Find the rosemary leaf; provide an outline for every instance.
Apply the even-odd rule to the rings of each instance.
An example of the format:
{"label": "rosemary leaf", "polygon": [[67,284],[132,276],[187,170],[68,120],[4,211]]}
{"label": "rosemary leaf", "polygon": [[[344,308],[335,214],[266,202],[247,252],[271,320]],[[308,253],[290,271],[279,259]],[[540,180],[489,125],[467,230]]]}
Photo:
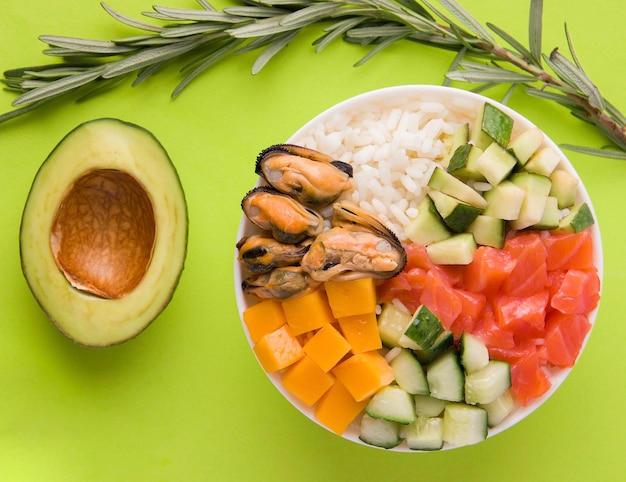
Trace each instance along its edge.
{"label": "rosemary leaf", "polygon": [[157,47],[150,50],[144,50],[114,63],[109,65],[103,74],[103,78],[110,78],[144,68],[154,63],[175,58],[201,45],[207,39],[199,38],[193,38],[185,42]]}
{"label": "rosemary leaf", "polygon": [[[460,63],[464,58],[467,52],[467,48],[463,47],[458,51],[449,68],[448,69],[448,73],[452,71],[458,70]],[[449,86],[452,80],[446,75],[444,78],[443,86]]]}
{"label": "rosemary leaf", "polygon": [[582,66],[578,58],[574,48],[573,41],[569,33],[568,27],[566,22],[564,26],[566,39],[567,40],[568,48],[574,62],[579,69],[583,70]]}
{"label": "rosemary leaf", "polygon": [[542,24],[543,8],[543,0],[531,0],[529,19],[529,40],[530,56],[529,58],[535,65],[540,66],[542,57],[542,32],[543,28]]}
{"label": "rosemary leaf", "polygon": [[477,69],[475,70],[457,70],[446,73],[446,77],[452,80],[457,80],[474,83],[482,83],[487,82],[491,83],[495,82],[500,83],[526,83],[535,81],[534,77],[527,75],[502,69],[503,70],[493,70]]}
{"label": "rosemary leaf", "polygon": [[334,40],[341,37],[354,28],[355,28],[365,20],[361,18],[347,18],[349,19],[342,20],[331,26],[326,29],[327,33],[317,39],[312,43],[316,46],[316,52],[320,52]]}
{"label": "rosemary leaf", "polygon": [[243,41],[242,39],[233,39],[217,50],[207,59],[199,65],[180,82],[172,93],[172,98],[176,98],[195,78],[216,62],[237,48]]}
{"label": "rosemary leaf", "polygon": [[337,12],[341,6],[340,4],[328,3],[314,3],[313,5],[286,15],[280,20],[280,25],[284,27],[300,27],[323,20]]}
{"label": "rosemary leaf", "polygon": [[626,152],[622,151],[614,150],[606,148],[592,148],[568,144],[561,144],[560,146],[561,148],[589,155],[602,157],[621,160],[626,160]]}
{"label": "rosemary leaf", "polygon": [[197,0],[198,3],[206,10],[212,11],[216,11],[216,9],[205,0]]}
{"label": "rosemary leaf", "polygon": [[215,11],[191,9],[175,8],[156,5],[152,8],[166,19],[176,20],[221,22],[226,23],[237,23],[241,20],[238,17]]}
{"label": "rosemary leaf", "polygon": [[439,0],[439,2],[467,28],[483,40],[493,45],[495,41],[485,28],[466,10],[455,0]]}
{"label": "rosemary leaf", "polygon": [[292,29],[290,26],[285,26],[281,25],[281,21],[287,15],[283,14],[275,17],[261,19],[254,22],[226,30],[226,33],[236,38],[251,38],[260,36],[271,35],[288,31]]}
{"label": "rosemary leaf", "polygon": [[72,76],[59,79],[37,88],[26,92],[13,101],[13,106],[19,106],[29,104],[43,100],[47,98],[57,96],[63,93],[74,90],[100,77],[103,71],[103,67],[95,70],[89,71]]}
{"label": "rosemary leaf", "polygon": [[116,55],[132,51],[133,47],[121,46],[111,41],[105,41],[61,36],[43,35],[38,38],[51,46],[82,53],[97,54]]}
{"label": "rosemary leaf", "polygon": [[255,18],[270,18],[278,14],[283,14],[289,12],[286,10],[279,10],[275,8],[271,7],[259,6],[251,6],[239,6],[225,7],[224,12],[234,16],[240,17]]}
{"label": "rosemary leaf", "polygon": [[559,52],[557,48],[552,51],[549,57],[544,56],[544,59],[562,80],[575,87],[588,96],[590,103],[599,110],[604,110],[604,101],[597,88],[583,71],[561,54]]}
{"label": "rosemary leaf", "polygon": [[406,34],[400,34],[402,35],[390,36],[385,40],[379,43],[373,48],[362,58],[354,65],[355,67],[363,64],[370,59],[375,55],[379,53],[386,48],[395,43],[399,40],[406,37]]}
{"label": "rosemary leaf", "polygon": [[102,2],[101,4],[105,11],[111,16],[118,21],[131,27],[147,31],[155,32],[156,33],[161,32],[163,28],[135,20],[120,13],[115,10],[106,3]]}
{"label": "rosemary leaf", "polygon": [[207,33],[222,32],[224,29],[223,25],[212,23],[193,23],[189,24],[179,25],[175,27],[167,28],[161,33],[161,37],[166,38],[176,38],[187,37],[195,35]]}
{"label": "rosemary leaf", "polygon": [[504,40],[519,53],[526,59],[537,65],[537,63],[531,53],[524,45],[502,29],[488,22],[485,24],[500,37]]}
{"label": "rosemary leaf", "polygon": [[394,37],[400,39],[410,34],[410,30],[406,27],[390,24],[392,25],[385,25],[368,27],[368,26],[356,28],[348,32],[348,36],[355,39],[362,38]]}
{"label": "rosemary leaf", "polygon": [[270,44],[258,57],[254,63],[252,69],[252,74],[256,74],[262,70],[269,60],[273,57],[281,50],[289,44],[294,37],[299,33],[298,29],[281,35],[277,36],[275,41]]}
{"label": "rosemary leaf", "polygon": [[531,96],[550,101],[555,102],[566,107],[571,108],[578,107],[578,103],[571,97],[566,95],[545,90],[530,87],[525,90],[526,94]]}

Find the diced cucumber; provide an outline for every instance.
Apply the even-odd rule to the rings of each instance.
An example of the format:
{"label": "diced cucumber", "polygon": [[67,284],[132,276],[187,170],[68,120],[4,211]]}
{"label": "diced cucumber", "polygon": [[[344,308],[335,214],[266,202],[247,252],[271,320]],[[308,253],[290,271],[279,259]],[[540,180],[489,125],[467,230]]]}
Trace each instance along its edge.
{"label": "diced cucumber", "polygon": [[493,427],[502,422],[515,407],[515,400],[510,390],[506,390],[502,395],[492,402],[485,404],[479,404],[479,406],[487,411],[488,425],[489,427]]}
{"label": "diced cucumber", "polygon": [[441,163],[443,167],[448,168],[451,158],[459,146],[467,144],[469,141],[469,124],[467,123],[458,127],[444,142],[444,154]]}
{"label": "diced cucumber", "polygon": [[547,176],[550,176],[559,164],[561,160],[559,153],[550,147],[545,147],[538,150],[528,161],[524,166],[524,169],[530,172],[533,172]]}
{"label": "diced cucumber", "polygon": [[437,316],[424,304],[418,307],[403,335],[413,342],[417,348],[426,349],[431,347],[437,338],[444,330],[443,326]]}
{"label": "diced cucumber", "polygon": [[365,409],[365,413],[373,418],[386,420],[403,424],[407,424],[415,421],[416,415],[413,397],[407,392],[397,385],[389,385],[384,387],[374,394],[368,403]]}
{"label": "diced cucumber", "polygon": [[484,196],[488,204],[482,214],[506,220],[514,220],[518,218],[524,199],[526,191],[509,180],[505,180],[491,189],[485,192]]}
{"label": "diced cucumber", "polygon": [[443,422],[443,440],[453,446],[461,446],[474,444],[482,441],[486,439],[488,427],[487,424],[487,412],[482,408],[461,403],[448,403],[444,409]]}
{"label": "diced cucumber", "polygon": [[430,348],[426,349],[418,349],[413,352],[418,361],[423,364],[428,364],[438,356],[442,354],[450,348],[451,348],[454,342],[454,336],[452,332],[446,330],[439,335]]}
{"label": "diced cucumber", "polygon": [[463,332],[460,338],[459,344],[461,363],[467,374],[478,371],[486,366],[489,362],[489,353],[486,345],[482,339],[477,336],[467,332]]}
{"label": "diced cucumber", "polygon": [[443,411],[448,402],[447,401],[438,399],[428,395],[421,395],[417,394],[414,395],[415,409],[418,417],[437,417],[442,414]]}
{"label": "diced cucumber", "polygon": [[577,178],[566,171],[562,169],[555,169],[550,176],[552,182],[551,189],[549,194],[557,198],[559,210],[570,207],[575,204],[577,196],[577,191],[579,182]]}
{"label": "diced cucumber", "polygon": [[390,363],[394,376],[396,382],[402,389],[410,394],[429,394],[429,388],[424,369],[411,350],[403,348],[400,352]]}
{"label": "diced cucumber", "polygon": [[499,218],[490,216],[480,215],[467,227],[467,232],[472,233],[474,237],[475,241],[478,245],[489,246],[500,249],[504,246],[505,234],[505,221]]}
{"label": "diced cucumber", "polygon": [[540,174],[528,172],[519,172],[512,175],[510,181],[525,190],[525,196],[517,219],[509,221],[511,229],[520,230],[535,225],[540,221],[545,209],[546,201],[551,188],[551,182],[549,177]]}
{"label": "diced cucumber", "polygon": [[558,229],[561,232],[579,232],[589,227],[594,224],[594,219],[591,210],[587,204],[583,202],[584,203],[579,203],[572,206],[569,213],[561,219]]}
{"label": "diced cucumber", "polygon": [[499,397],[511,387],[511,380],[510,367],[507,362],[496,360],[490,360],[488,364],[479,370],[467,374],[465,378],[465,401],[469,404],[484,404],[492,402]]}
{"label": "diced cucumber", "polygon": [[457,178],[466,181],[485,181],[485,177],[481,174],[477,168],[476,163],[477,160],[483,152],[481,149],[471,144],[464,144],[457,148],[449,162],[447,169],[447,171]]}
{"label": "diced cucumber", "polygon": [[430,390],[431,396],[442,400],[453,401],[461,401],[464,397],[464,374],[455,348],[450,350],[436,358],[427,369],[427,378]]}
{"label": "diced cucumber", "polygon": [[471,141],[480,148],[485,149],[488,145],[494,141],[503,146],[507,146],[509,142],[514,122],[510,116],[491,104],[485,103],[476,119],[476,123],[471,133]]}
{"label": "diced cucumber", "polygon": [[443,220],[445,224],[451,231],[459,233],[464,232],[473,221],[482,211],[482,209],[463,202],[451,196],[439,191],[432,191],[427,194],[432,200],[437,211]]}
{"label": "diced cucumber", "polygon": [[488,146],[476,161],[476,168],[492,186],[496,186],[510,175],[517,164],[517,159],[498,143],[494,142]]}
{"label": "diced cucumber", "polygon": [[439,191],[478,208],[483,209],[488,205],[482,195],[461,180],[437,166],[433,171],[429,180],[428,185],[432,190]]}
{"label": "diced cucumber", "polygon": [[427,253],[429,257],[434,263],[448,265],[468,265],[472,260],[477,246],[474,238],[471,233],[463,233],[454,235],[449,238],[439,242],[433,243],[426,247]]}
{"label": "diced cucumber", "polygon": [[392,422],[387,420],[373,418],[365,413],[362,417],[360,424],[360,431],[359,438],[364,442],[371,445],[387,449],[395,447],[402,442],[400,435],[400,424],[396,422]]}
{"label": "diced cucumber", "polygon": [[399,340],[405,331],[412,318],[412,314],[407,310],[403,309],[392,303],[384,303],[381,311],[377,319],[379,334],[384,345],[391,348],[399,346]]}
{"label": "diced cucumber", "polygon": [[415,422],[406,427],[405,431],[405,435],[408,447],[413,450],[427,450],[425,451],[440,450],[443,446],[443,428],[442,419],[438,417],[419,417]]}
{"label": "diced cucumber", "polygon": [[559,227],[560,219],[560,212],[558,206],[558,202],[557,198],[552,196],[547,196],[546,203],[542,217],[536,225],[533,227],[537,229],[547,230],[551,230],[555,229]]}
{"label": "diced cucumber", "polygon": [[544,140],[544,136],[542,132],[539,128],[534,127],[524,131],[509,142],[508,149],[516,158],[522,167],[539,148]]}
{"label": "diced cucumber", "polygon": [[404,232],[411,241],[425,246],[434,242],[440,241],[451,236],[452,234],[437,211],[433,202],[429,196],[425,196],[418,206],[418,213],[416,217],[411,220],[409,224],[405,227]]}

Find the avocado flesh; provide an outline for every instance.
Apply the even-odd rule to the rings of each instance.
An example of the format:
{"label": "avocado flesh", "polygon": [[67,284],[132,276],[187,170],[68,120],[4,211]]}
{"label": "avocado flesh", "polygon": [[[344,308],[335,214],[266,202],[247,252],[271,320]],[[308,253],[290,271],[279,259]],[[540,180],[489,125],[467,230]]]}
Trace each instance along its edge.
{"label": "avocado flesh", "polygon": [[23,273],[35,299],[60,331],[73,341],[85,346],[107,346],[120,343],[136,336],[152,322],[169,303],[183,269],[187,244],[187,208],[183,190],[176,171],[165,150],[154,136],[141,127],[114,119],[97,119],[78,126],[62,140],[43,163],[34,180],[23,212],[20,235],[20,250]]}

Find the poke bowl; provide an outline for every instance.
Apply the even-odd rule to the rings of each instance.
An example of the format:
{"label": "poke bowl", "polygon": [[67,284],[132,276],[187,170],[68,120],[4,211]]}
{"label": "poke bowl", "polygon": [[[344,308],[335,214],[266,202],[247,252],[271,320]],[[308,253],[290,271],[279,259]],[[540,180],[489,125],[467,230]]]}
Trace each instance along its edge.
{"label": "poke bowl", "polygon": [[259,156],[249,161],[260,179],[242,198],[243,213],[237,234],[234,265],[236,300],[246,340],[272,384],[298,410],[314,422],[349,441],[377,448],[403,452],[442,450],[478,443],[515,425],[541,406],[567,378],[587,343],[597,316],[603,268],[600,233],[592,203],[579,175],[557,145],[529,120],[506,106],[478,94],[449,87],[410,85],[379,89],[350,98],[320,113],[283,142],[259,148]]}

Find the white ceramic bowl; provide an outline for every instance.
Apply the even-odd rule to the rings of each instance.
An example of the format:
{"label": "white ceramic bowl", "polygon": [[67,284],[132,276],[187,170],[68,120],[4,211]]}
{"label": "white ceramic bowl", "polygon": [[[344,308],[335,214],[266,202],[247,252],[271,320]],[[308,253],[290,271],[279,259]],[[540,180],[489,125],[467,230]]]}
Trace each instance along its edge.
{"label": "white ceramic bowl", "polygon": [[[327,122],[338,114],[365,108],[374,109],[395,104],[401,99],[411,101],[417,100],[439,102],[448,105],[456,105],[461,111],[476,112],[486,102],[491,103],[509,115],[514,119],[514,133],[534,127],[533,123],[508,107],[478,94],[458,89],[439,86],[408,85],[385,88],[368,92],[346,100],[322,112],[295,132],[286,142],[299,143],[319,125]],[[553,369],[550,375],[551,387],[544,395],[531,401],[526,407],[518,406],[496,427],[489,429],[488,437],[492,437],[514,425],[528,416],[544,403],[560,387],[572,369]],[[598,275],[602,280],[603,266],[603,259],[599,227],[591,201],[581,180],[578,191],[578,201],[585,201],[590,207],[596,221],[592,229],[592,235],[594,246],[594,260],[598,270]],[[236,299],[244,331],[251,348],[252,343],[245,325],[241,316],[244,310],[256,302],[253,298],[242,293],[241,284],[244,274],[237,259],[237,253],[235,249],[234,275]],[[319,425],[313,414],[313,408],[307,406],[282,387],[280,373],[266,373],[278,391],[303,414]],[[560,166],[580,179],[574,168],[557,145],[546,136],[544,146],[552,147],[561,157]],[[359,440],[358,418],[341,436],[347,440],[370,447]],[[237,235],[237,240],[258,230],[243,215]],[[404,452],[413,452],[404,443],[390,450]],[[594,325],[598,308],[589,314],[589,321]],[[583,350],[592,331],[590,330],[583,345]],[[444,450],[454,448],[444,445]],[[468,120],[472,126],[472,119],[468,117]],[[259,151],[263,148],[268,146],[260,146]]]}

